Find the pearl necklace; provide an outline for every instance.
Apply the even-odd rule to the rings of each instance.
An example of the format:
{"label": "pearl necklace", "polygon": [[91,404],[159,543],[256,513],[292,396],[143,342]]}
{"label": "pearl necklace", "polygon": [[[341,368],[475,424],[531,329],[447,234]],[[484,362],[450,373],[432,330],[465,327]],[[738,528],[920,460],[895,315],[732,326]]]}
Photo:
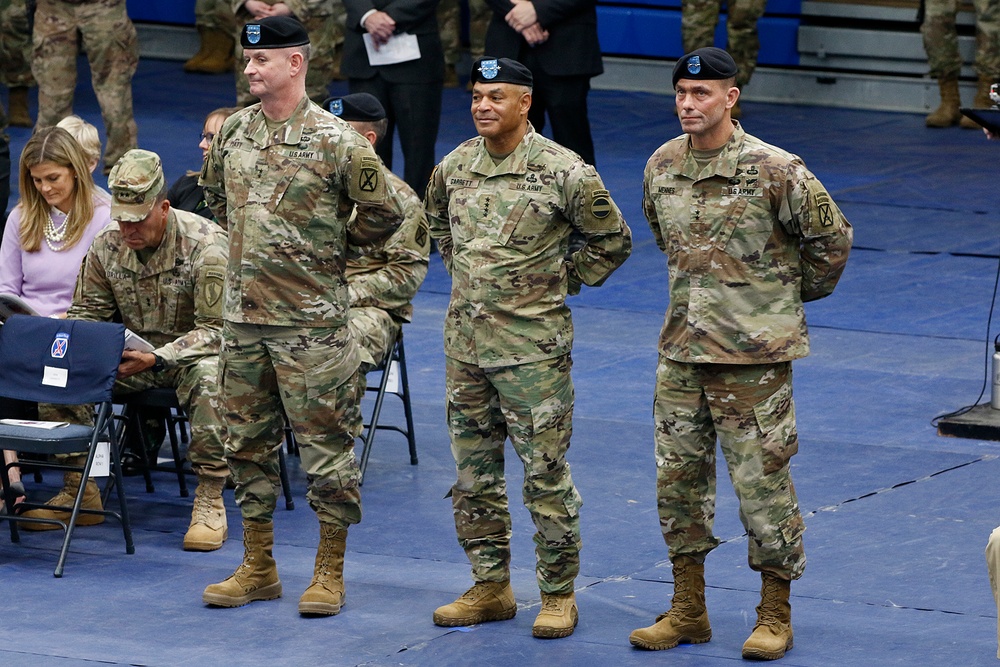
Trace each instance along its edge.
{"label": "pearl necklace", "polygon": [[45,241],[48,246],[52,251],[57,252],[64,250],[63,243],[67,233],[69,220],[68,215],[64,221],[62,226],[57,228],[50,211],[48,214],[48,219],[43,228]]}

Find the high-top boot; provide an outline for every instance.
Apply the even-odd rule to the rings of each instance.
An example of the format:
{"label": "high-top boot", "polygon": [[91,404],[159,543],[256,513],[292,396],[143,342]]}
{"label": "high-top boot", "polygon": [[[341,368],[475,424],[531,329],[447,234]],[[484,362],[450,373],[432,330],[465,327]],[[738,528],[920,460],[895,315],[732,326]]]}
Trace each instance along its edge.
{"label": "high-top boot", "polygon": [[[74,503],[82,478],[82,474],[77,472],[65,472],[64,477],[64,486],[57,494],[45,503],[47,505],[72,507]],[[84,489],[84,498],[80,509],[97,510],[103,510],[100,491],[93,479],[88,479]],[[37,519],[54,519],[67,522],[71,515],[71,510],[51,509],[46,508],[26,511],[21,516]],[[76,526],[90,526],[103,523],[106,518],[102,515],[87,514],[81,513],[77,516]],[[18,526],[30,531],[44,531],[61,529],[58,524],[22,522]]]}
{"label": "high-top boot", "polygon": [[234,38],[226,32],[218,30],[205,30],[202,34],[202,43],[206,51],[204,56],[190,67],[185,67],[186,71],[214,74],[223,73],[232,71],[234,64]]}
{"label": "high-top boot", "polygon": [[206,34],[210,31],[206,28],[198,27],[200,42],[199,50],[189,59],[182,66],[183,70],[187,72],[197,72],[201,63],[206,57],[210,51]]}
{"label": "high-top boot", "polygon": [[314,574],[310,584],[300,598],[298,610],[301,615],[333,615],[338,614],[346,600],[343,579],[343,571],[347,531],[330,524],[320,522],[320,538],[315,561]]}
{"label": "high-top boot", "polygon": [[238,607],[254,601],[275,599],[282,596],[282,588],[272,553],[273,549],[273,522],[258,522],[243,520],[245,551],[243,561],[232,575],[221,583],[208,585],[203,592],[203,600],[206,604],[224,607]]}
{"label": "high-top boot", "polygon": [[501,582],[478,582],[452,603],[437,608],[433,615],[433,621],[436,625],[448,627],[464,626],[493,621],[507,620],[516,616],[517,604],[509,580]]}
{"label": "high-top boot", "polygon": [[190,551],[211,551],[219,549],[228,537],[227,519],[222,496],[225,478],[199,477],[194,498],[191,521],[183,542],[183,549]]}
{"label": "high-top boot", "polygon": [[661,650],[674,648],[680,643],[694,644],[708,642],[712,635],[705,600],[704,563],[699,563],[689,556],[678,556],[673,561],[674,591],[670,610],[658,616],[654,625],[633,631],[628,639],[632,645],[649,650]]}
{"label": "high-top boot", "polygon": [[773,660],[783,657],[786,651],[793,648],[793,633],[791,623],[791,612],[789,600],[791,581],[780,579],[769,573],[762,573],[761,601],[757,608],[757,622],[752,633],[742,647],[742,657],[746,659]]}
{"label": "high-top boot", "polygon": [[578,622],[578,609],[576,603],[575,594],[572,590],[570,593],[560,595],[541,593],[541,608],[533,625],[532,632],[533,636],[539,638],[563,638],[572,634]]}
{"label": "high-top boot", "polygon": [[19,127],[33,127],[33,123],[29,112],[28,103],[28,88],[24,86],[14,86],[9,89],[9,116],[8,121],[10,126]]}
{"label": "high-top boot", "polygon": [[938,80],[941,101],[939,107],[925,118],[925,126],[932,128],[941,128],[953,126],[959,122],[962,117],[960,111],[960,97],[957,77]]}
{"label": "high-top boot", "polygon": [[[993,104],[989,96],[991,85],[998,81],[980,76],[978,80],[976,93],[972,104],[972,108],[983,109],[991,108]],[[959,123],[960,127],[967,129],[979,129],[982,127],[970,118],[963,115]]]}

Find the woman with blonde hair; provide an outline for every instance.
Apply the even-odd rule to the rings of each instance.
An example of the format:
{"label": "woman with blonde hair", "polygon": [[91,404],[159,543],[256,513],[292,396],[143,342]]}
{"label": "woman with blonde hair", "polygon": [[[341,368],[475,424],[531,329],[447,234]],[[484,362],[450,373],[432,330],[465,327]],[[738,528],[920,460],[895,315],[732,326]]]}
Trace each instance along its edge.
{"label": "woman with blonde hair", "polygon": [[[40,130],[29,139],[21,154],[19,169],[20,201],[10,213],[0,246],[0,292],[18,296],[39,315],[62,317],[71,304],[80,265],[97,233],[111,222],[110,199],[97,190],[92,177],[88,158],[78,142],[64,128],[48,127]],[[34,404],[0,400],[0,417],[36,418]],[[17,467],[10,469],[11,482],[21,483]],[[8,463],[15,461],[14,453],[4,451],[4,460]]]}

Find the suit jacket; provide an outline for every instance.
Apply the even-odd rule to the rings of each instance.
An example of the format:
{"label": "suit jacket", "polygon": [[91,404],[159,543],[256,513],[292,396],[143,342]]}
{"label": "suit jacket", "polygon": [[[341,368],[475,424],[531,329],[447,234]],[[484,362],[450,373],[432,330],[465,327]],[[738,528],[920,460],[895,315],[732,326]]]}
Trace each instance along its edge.
{"label": "suit jacket", "polygon": [[[349,78],[368,79],[378,74],[391,83],[426,83],[444,81],[444,58],[436,14],[439,0],[343,0],[348,14],[342,58],[341,73]],[[361,17],[371,9],[387,12],[397,23],[396,33],[408,32],[416,35],[421,55],[419,59],[397,64],[374,67],[369,64],[363,40],[364,28],[360,25]]]}
{"label": "suit jacket", "polygon": [[540,25],[551,33],[547,41],[536,47],[530,47],[519,33],[506,24],[504,17],[514,7],[510,0],[486,0],[493,12],[487,31],[485,53],[491,56],[520,59],[524,50],[531,49],[536,56],[541,67],[547,74],[560,76],[579,75],[595,76],[604,72],[597,32],[596,0],[533,0]]}

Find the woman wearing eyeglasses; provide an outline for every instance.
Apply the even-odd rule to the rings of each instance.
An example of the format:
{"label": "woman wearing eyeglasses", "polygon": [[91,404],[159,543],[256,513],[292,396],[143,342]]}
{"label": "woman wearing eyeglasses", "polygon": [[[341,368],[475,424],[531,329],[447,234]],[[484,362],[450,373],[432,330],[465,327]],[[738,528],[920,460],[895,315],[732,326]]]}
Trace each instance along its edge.
{"label": "woman wearing eyeglasses", "polygon": [[[198,184],[200,169],[196,171],[189,171],[172,184],[168,192],[167,198],[170,202],[172,207],[195,213],[209,219],[215,219],[204,200],[202,189]],[[208,153],[213,139],[220,129],[228,116],[241,110],[240,106],[215,109],[206,116],[198,146],[202,151],[204,160]]]}

